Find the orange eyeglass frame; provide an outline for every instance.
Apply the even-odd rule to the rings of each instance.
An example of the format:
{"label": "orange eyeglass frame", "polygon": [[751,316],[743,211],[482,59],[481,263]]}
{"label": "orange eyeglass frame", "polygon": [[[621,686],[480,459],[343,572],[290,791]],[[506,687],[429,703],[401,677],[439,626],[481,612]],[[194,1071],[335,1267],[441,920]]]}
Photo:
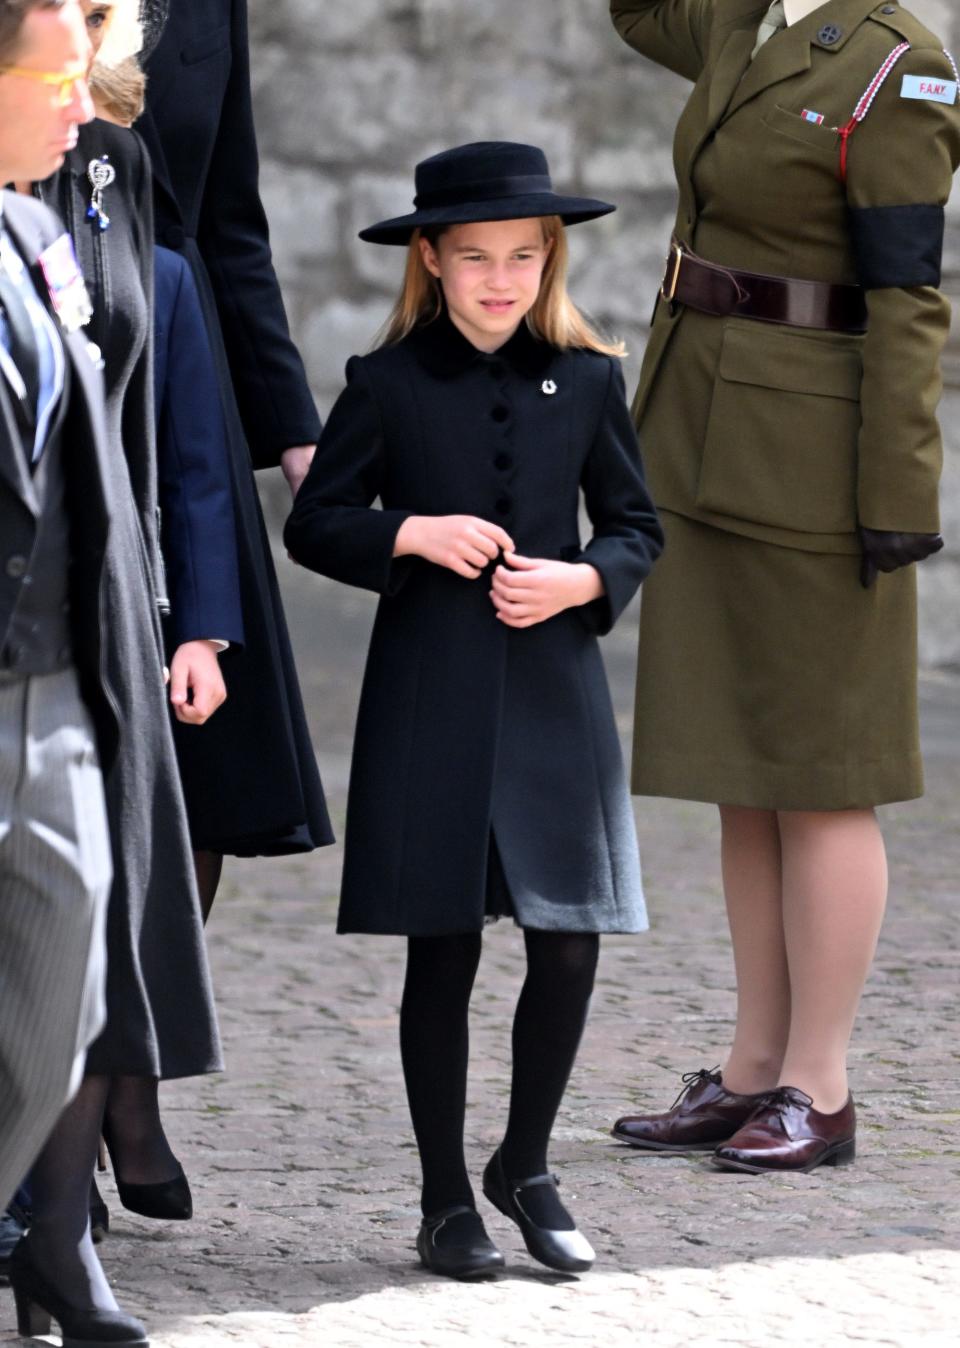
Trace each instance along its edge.
{"label": "orange eyeglass frame", "polygon": [[88,73],[86,67],[70,72],[47,72],[13,66],[0,66],[0,76],[6,75],[33,80],[51,87],[58,87],[59,102],[61,107],[66,107],[70,102],[74,89],[78,83],[86,81]]}

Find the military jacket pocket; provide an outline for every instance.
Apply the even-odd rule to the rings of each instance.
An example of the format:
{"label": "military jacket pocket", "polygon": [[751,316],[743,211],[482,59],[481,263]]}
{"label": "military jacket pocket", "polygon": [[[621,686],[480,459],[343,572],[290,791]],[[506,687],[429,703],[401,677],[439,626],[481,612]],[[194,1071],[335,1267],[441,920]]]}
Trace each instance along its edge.
{"label": "military jacket pocket", "polygon": [[776,104],[764,117],[764,123],[770,130],[817,149],[835,157],[839,155],[840,140],[837,130],[825,123],[817,124],[806,120],[800,113],[792,112]]}
{"label": "military jacket pocket", "polygon": [[812,533],[848,533],[856,529],[856,472],[862,374],[861,339],[838,334],[808,335],[745,320],[733,320],[726,328],[714,387],[696,499],[698,509],[772,527]]}

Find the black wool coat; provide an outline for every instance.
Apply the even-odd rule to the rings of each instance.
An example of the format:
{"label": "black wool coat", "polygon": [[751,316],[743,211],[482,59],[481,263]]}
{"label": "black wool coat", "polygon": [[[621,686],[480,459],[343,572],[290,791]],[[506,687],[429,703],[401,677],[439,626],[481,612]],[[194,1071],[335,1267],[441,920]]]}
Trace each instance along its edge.
{"label": "black wool coat", "polygon": [[[168,725],[158,615],[136,483],[144,475],[128,472],[121,437],[124,401],[142,395],[151,385],[136,379],[139,348],[128,357],[123,341],[112,351],[106,399],[83,332],[64,337],[73,379],[63,438],[72,539],[71,604],[74,650],[85,698],[94,717],[104,776],[114,872],[107,917],[107,1026],[87,1054],[87,1073],[178,1078],[221,1069],[222,1060],[182,797]],[[107,268],[91,273],[90,288],[96,309],[105,315],[102,332],[132,333],[137,327],[143,297],[128,310],[127,299],[136,289],[137,269],[125,275],[131,253],[129,230],[139,152],[130,133],[122,132],[130,144],[112,143],[118,175],[111,206],[116,208],[107,251],[97,255]],[[62,225],[40,203],[4,193],[6,225],[45,294],[35,259],[62,233]],[[25,493],[5,493],[0,482],[0,536],[5,544],[29,557],[36,528]],[[66,163],[49,189],[54,198],[62,188],[65,214],[70,217],[69,194],[78,189],[73,164]],[[0,479],[10,465],[0,424]],[[8,424],[5,390],[0,389],[0,420]],[[0,595],[0,636],[6,629],[4,596]]]}
{"label": "black wool coat", "polygon": [[[150,164],[137,134],[99,119],[80,129],[78,143],[58,172],[39,187],[43,198],[66,222],[87,282],[94,313],[84,335],[100,349],[104,366],[107,446],[117,495],[134,504],[114,521],[105,588],[119,590],[113,637],[127,628],[120,650],[109,646],[105,659],[116,697],[121,730],[119,752],[104,776],[114,870],[107,921],[107,1026],[86,1057],[88,1073],[179,1078],[221,1069],[222,1061],[179,771],[169,727],[159,615],[148,643],[124,598],[132,577],[148,563],[154,595],[163,587],[159,550],[152,319],[154,284]],[[117,176],[102,198],[111,223],[107,231],[85,217],[92,189],[86,171],[91,161],[108,156]]]}
{"label": "black wool coat", "polygon": [[194,844],[200,848],[238,855],[295,853],[333,841],[252,468],[276,466],[284,449],[317,441],[320,424],[299,354],[291,341],[279,286],[272,266],[267,224],[258,189],[258,157],[251,102],[246,0],[171,0],[169,21],[148,63],[147,110],[137,125],[153,160],[156,241],[181,254],[192,268],[217,369],[229,448],[245,646],[228,651],[220,660],[229,698],[197,735],[196,727],[173,725]]}
{"label": "black wool coat", "polygon": [[299,353],[290,338],[282,297],[272,263],[267,221],[259,193],[259,161],[251,98],[247,0],[171,0],[169,19],[160,42],[146,65],[149,79],[147,109],[137,126],[150,148],[156,179],[157,242],[202,259],[222,326],[222,338],[250,454],[256,467],[275,466],[284,448],[316,442],[321,428]]}
{"label": "black wool coat", "polygon": [[[646,488],[618,361],[583,350],[559,351],[533,338],[525,326],[492,357],[478,352],[444,316],[398,343],[347,363],[348,385],[329,418],[315,460],[286,527],[285,540],[294,559],[324,575],[381,593],[358,717],[350,791],[339,930],[428,935],[477,930],[483,927],[491,833],[496,841],[517,919],[525,928],[628,933],[646,927],[634,823],[597,637],[608,631],[647,573],[662,547],[662,534]],[[473,514],[504,526],[523,555],[592,563],[604,579],[605,597],[527,629],[510,630],[495,617],[486,574],[473,582],[419,558],[392,558],[397,530],[410,514],[437,515]],[[582,487],[594,537],[582,548],[578,530],[579,491]]]}

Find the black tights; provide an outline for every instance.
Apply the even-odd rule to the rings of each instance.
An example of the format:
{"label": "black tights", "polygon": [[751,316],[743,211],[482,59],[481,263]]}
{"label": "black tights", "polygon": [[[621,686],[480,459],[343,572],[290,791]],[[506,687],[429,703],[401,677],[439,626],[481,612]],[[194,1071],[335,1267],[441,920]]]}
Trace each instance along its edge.
{"label": "black tights", "polygon": [[222,854],[210,851],[199,850],[192,853],[203,921],[205,925],[211,912],[221,878],[224,858]]}
{"label": "black tights", "polygon": [[29,1238],[33,1258],[42,1273],[67,1302],[79,1308],[116,1309],[116,1304],[90,1239],[88,1215],[91,1182],[110,1079],[102,1076],[86,1076],[78,1093],[62,1115],[31,1171],[33,1215]]}
{"label": "black tights", "polygon": [[[422,1208],[426,1216],[453,1204],[474,1204],[464,1156],[464,1122],[468,1058],[468,1007],[481,952],[480,933],[441,937],[410,937],[400,1023],[401,1053],[409,1103],[423,1170]],[[501,1149],[505,1172],[513,1180],[545,1174],[550,1133],[570,1075],[586,1019],[598,959],[599,936],[588,933],[525,931],[527,976],[517,1005],[513,1028],[513,1068],[509,1117]],[[554,1225],[559,1219],[556,1211],[543,1213],[543,1225]],[[543,1194],[549,1205],[550,1191],[537,1189],[531,1193]]]}

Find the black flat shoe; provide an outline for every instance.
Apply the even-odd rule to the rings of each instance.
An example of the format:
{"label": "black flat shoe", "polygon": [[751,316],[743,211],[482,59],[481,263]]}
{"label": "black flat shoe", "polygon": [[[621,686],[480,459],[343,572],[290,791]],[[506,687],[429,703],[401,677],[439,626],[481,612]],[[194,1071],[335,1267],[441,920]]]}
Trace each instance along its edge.
{"label": "black flat shoe", "polygon": [[[423,1265],[437,1274],[458,1279],[472,1279],[493,1275],[505,1266],[504,1257],[487,1235],[481,1218],[474,1208],[464,1205],[448,1207],[424,1219],[418,1233],[416,1247]],[[445,1238],[444,1243],[437,1243],[442,1232]]]}
{"label": "black flat shoe", "polygon": [[9,1279],[16,1303],[18,1334],[26,1338],[50,1334],[52,1320],[56,1320],[60,1328],[63,1348],[150,1348],[144,1326],[136,1319],[120,1311],[111,1312],[76,1308],[69,1305],[33,1266],[28,1237],[23,1237],[10,1259]]}
{"label": "black flat shoe", "polygon": [[181,1167],[177,1176],[169,1181],[150,1184],[127,1184],[114,1172],[118,1195],[123,1206],[127,1209],[149,1218],[169,1220],[190,1220],[193,1214],[192,1195],[188,1181]]}
{"label": "black flat shoe", "polygon": [[585,1272],[591,1268],[595,1260],[595,1253],[588,1241],[578,1230],[551,1230],[536,1225],[528,1216],[522,1206],[522,1191],[538,1185],[558,1185],[556,1177],[548,1174],[520,1180],[508,1180],[504,1172],[499,1148],[486,1167],[483,1177],[483,1191],[488,1200],[502,1213],[517,1224],[530,1254],[541,1263],[557,1271],[570,1273]]}

